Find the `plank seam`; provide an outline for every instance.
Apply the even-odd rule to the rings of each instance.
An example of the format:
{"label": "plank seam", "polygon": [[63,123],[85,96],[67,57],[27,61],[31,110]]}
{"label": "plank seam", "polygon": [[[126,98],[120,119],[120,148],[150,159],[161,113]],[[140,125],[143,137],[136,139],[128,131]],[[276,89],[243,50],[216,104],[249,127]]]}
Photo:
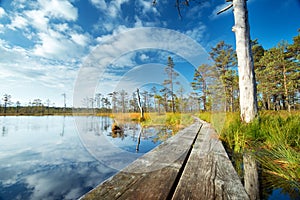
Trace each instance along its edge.
{"label": "plank seam", "polygon": [[169,200],[171,200],[172,199],[178,185],[184,170],[186,166],[192,151],[194,145],[197,139],[203,125],[203,123],[201,123],[200,127],[188,151],[184,161],[180,169],[179,170],[175,180],[172,186],[166,199]]}

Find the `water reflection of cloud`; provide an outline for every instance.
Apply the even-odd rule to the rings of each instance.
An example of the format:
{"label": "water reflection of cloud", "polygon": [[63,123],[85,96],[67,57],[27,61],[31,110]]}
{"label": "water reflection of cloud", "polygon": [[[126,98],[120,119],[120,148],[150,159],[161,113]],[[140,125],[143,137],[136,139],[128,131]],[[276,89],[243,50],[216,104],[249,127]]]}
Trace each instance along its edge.
{"label": "water reflection of cloud", "polygon": [[[75,199],[87,192],[101,182],[115,173],[116,171],[106,167],[94,159],[83,147],[74,128],[73,118],[66,116],[65,125],[65,135],[60,137],[62,117],[55,117],[47,119],[49,117],[40,118],[24,117],[20,117],[16,120],[24,119],[23,123],[13,123],[16,118],[7,118],[6,126],[11,130],[15,130],[15,132],[9,132],[5,138],[0,140],[0,163],[0,199],[56,199]],[[35,123],[39,123],[42,127],[38,128]],[[18,129],[11,128],[18,125]]]}
{"label": "water reflection of cloud", "polygon": [[[6,199],[16,199],[19,195],[23,199],[75,199],[87,192],[104,180],[113,175],[116,171],[106,168],[95,161],[92,162],[68,163],[56,165],[33,166],[25,171],[14,176],[1,177],[1,190],[10,189],[8,188],[14,189],[18,188],[25,191],[19,194],[15,193],[16,196],[5,194]],[[7,170],[9,176],[16,172]],[[2,177],[7,181],[2,181]]]}

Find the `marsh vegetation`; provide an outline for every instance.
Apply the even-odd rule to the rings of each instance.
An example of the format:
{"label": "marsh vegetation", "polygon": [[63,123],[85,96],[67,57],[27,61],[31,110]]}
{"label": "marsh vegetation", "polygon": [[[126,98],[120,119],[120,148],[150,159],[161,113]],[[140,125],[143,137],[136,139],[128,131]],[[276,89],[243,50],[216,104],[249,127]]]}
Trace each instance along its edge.
{"label": "marsh vegetation", "polygon": [[244,170],[243,169],[243,161],[242,156],[246,153],[250,153],[256,157],[260,167],[260,177],[262,198],[265,199],[276,189],[280,189],[282,193],[285,193],[289,195],[291,199],[298,199],[300,196],[300,172],[299,168],[300,158],[300,150],[299,146],[300,140],[300,113],[296,111],[295,112],[279,111],[262,111],[259,118],[258,118],[249,124],[243,123],[240,121],[238,113],[226,113],[225,124],[220,124],[220,121],[214,120],[218,116],[225,114],[223,113],[201,113],[200,118],[212,123],[216,128],[219,131],[220,137],[241,179],[243,179]]}

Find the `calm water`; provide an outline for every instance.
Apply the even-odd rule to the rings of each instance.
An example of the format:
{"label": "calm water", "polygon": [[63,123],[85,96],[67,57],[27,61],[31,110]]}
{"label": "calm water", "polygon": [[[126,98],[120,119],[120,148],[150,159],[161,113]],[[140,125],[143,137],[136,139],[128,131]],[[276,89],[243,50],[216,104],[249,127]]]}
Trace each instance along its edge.
{"label": "calm water", "polygon": [[124,134],[114,134],[110,133],[112,120],[108,118],[96,117],[81,117],[45,116],[41,117],[25,116],[20,116],[16,117],[0,117],[0,196],[0,200],[23,199],[76,199],[84,194],[106,179],[114,174],[119,170],[114,163],[109,163],[103,158],[108,156],[108,151],[95,151],[102,148],[108,150],[107,146],[112,146],[112,149],[118,149],[123,152],[129,152],[132,159],[125,162],[117,157],[110,151],[109,156],[110,160],[114,160],[118,163],[123,163],[118,167],[124,167],[130,162],[161,143],[157,130],[151,129],[143,130],[139,149],[139,153],[136,153],[137,138],[141,130],[138,125],[128,125],[125,130]]}

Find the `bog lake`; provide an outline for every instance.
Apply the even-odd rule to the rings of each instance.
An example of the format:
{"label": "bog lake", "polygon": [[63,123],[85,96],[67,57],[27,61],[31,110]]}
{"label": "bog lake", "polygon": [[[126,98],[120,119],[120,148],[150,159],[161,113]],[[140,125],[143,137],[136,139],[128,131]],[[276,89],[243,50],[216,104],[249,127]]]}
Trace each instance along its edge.
{"label": "bog lake", "polygon": [[168,135],[167,130],[159,130],[156,128],[151,128],[143,130],[138,152],[136,152],[138,137],[141,127],[137,124],[126,125],[124,133],[113,134],[111,131],[112,119],[107,117],[59,116],[8,116],[4,117],[0,117],[0,126],[1,130],[0,141],[0,200],[23,199],[76,199],[116,173],[131,162],[161,143],[163,139],[160,139],[159,134]]}

